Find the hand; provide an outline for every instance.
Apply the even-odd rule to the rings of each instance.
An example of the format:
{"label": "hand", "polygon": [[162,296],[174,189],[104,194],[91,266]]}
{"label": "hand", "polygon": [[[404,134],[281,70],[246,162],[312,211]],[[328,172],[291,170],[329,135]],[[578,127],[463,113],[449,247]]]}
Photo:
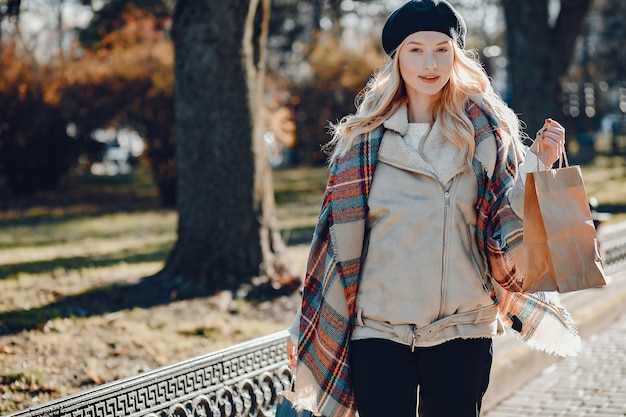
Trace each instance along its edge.
{"label": "hand", "polygon": [[541,129],[537,133],[536,138],[530,149],[534,154],[538,156],[545,165],[549,167],[556,161],[558,160],[564,148],[565,138],[565,129],[557,122],[549,118],[548,118]]}
{"label": "hand", "polygon": [[296,345],[293,343],[290,337],[288,337],[287,340],[286,349],[287,357],[290,362],[289,367],[292,371],[295,371],[296,367],[297,355],[296,356],[297,349]]}

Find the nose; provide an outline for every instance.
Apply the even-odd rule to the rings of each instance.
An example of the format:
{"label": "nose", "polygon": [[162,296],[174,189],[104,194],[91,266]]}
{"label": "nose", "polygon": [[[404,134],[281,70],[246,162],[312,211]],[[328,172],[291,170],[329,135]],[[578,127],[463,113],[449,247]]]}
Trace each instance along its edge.
{"label": "nose", "polygon": [[426,54],[425,61],[425,67],[428,68],[436,68],[437,66],[436,58],[433,52],[429,52]]}

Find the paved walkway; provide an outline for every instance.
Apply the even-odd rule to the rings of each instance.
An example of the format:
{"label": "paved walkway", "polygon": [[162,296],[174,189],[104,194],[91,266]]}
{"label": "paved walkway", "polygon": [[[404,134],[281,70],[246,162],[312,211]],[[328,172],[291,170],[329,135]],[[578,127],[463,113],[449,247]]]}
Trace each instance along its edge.
{"label": "paved walkway", "polygon": [[521,389],[483,414],[483,417],[541,417],[626,416],[626,305],[624,311],[618,320],[602,331],[584,340],[582,350],[577,357],[565,358],[550,366]]}

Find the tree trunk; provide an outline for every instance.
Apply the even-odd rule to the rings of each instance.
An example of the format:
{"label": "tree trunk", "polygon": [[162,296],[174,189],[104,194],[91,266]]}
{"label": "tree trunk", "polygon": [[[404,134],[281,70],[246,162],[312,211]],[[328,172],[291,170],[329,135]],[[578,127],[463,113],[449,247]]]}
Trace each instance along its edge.
{"label": "tree trunk", "polygon": [[590,7],[592,0],[560,0],[560,11],[555,21],[551,23],[548,8],[549,0],[501,0],[505,13],[508,56],[513,101],[512,106],[525,122],[527,126],[526,131],[532,139],[536,131],[543,125],[544,119],[550,117],[562,122],[563,116],[560,104],[560,81],[567,71],[572,59],[577,36],[581,33],[583,21]]}
{"label": "tree trunk", "polygon": [[[175,117],[177,180],[178,240],[161,275],[182,296],[211,292],[220,289],[233,289],[255,277],[275,272],[275,265],[280,265],[280,258],[273,250],[281,244],[270,239],[277,236],[271,176],[262,140],[262,128],[257,114],[262,92],[264,48],[269,7],[266,0],[261,8],[257,7],[259,0],[178,0],[174,14],[172,32],[175,48]],[[254,17],[259,9],[263,14],[260,19]]]}
{"label": "tree trunk", "polygon": [[[286,284],[293,285],[293,275],[285,262],[286,252],[286,247],[279,232],[275,202],[272,171],[269,162],[268,153],[264,138],[265,126],[260,118],[262,106],[266,56],[266,44],[269,31],[269,19],[271,8],[271,0],[251,0],[246,23],[246,30],[244,34],[244,42],[243,55],[248,78],[250,107],[253,111],[253,133],[252,137],[255,156],[254,199],[254,207],[259,220],[260,241],[262,256],[261,274],[271,282],[275,290]],[[254,24],[260,14],[260,24]]]}

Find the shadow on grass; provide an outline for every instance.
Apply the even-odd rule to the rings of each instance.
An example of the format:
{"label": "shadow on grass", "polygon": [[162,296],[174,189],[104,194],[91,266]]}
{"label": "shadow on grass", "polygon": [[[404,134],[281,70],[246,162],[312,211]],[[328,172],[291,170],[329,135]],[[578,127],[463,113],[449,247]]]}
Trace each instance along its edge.
{"label": "shadow on grass", "polygon": [[[27,246],[32,249],[47,248],[52,246],[69,244],[75,246],[90,244],[83,241],[85,240],[101,239],[99,240],[120,239],[120,231],[115,230],[109,231],[97,230],[95,231],[90,231],[77,238],[71,237],[58,237],[58,233],[47,234],[43,234],[27,240],[25,238],[23,241],[3,242],[2,245],[2,249],[21,249]],[[134,231],[126,229],[123,233],[127,236],[131,236]],[[160,234],[169,233],[169,231],[163,231],[159,230],[154,232],[155,234],[160,233]],[[137,234],[141,233],[142,229],[136,228]],[[3,276],[0,272],[0,278]]]}
{"label": "shadow on grass", "polygon": [[[90,289],[80,294],[61,297],[56,301],[43,306],[26,310],[16,310],[0,313],[0,334],[14,334],[35,329],[43,329],[50,320],[66,318],[87,318],[135,308],[142,308],[146,309],[179,301],[211,296],[221,289],[236,292],[238,288],[231,288],[228,283],[206,286],[198,282],[188,282],[170,278],[170,275],[162,272],[143,278],[135,284],[114,284]],[[274,288],[271,281],[255,283],[245,281],[234,283],[247,291],[245,297],[250,302],[270,301],[280,296],[293,294],[299,287],[302,281],[295,280],[279,288]],[[118,256],[97,261],[101,267],[122,262],[144,262],[148,260],[164,260],[170,247],[159,251],[143,254],[138,254],[127,257]],[[94,267],[94,260],[80,258],[82,262],[89,262],[89,266]],[[78,268],[75,260],[70,260],[73,268]],[[18,267],[23,271],[25,266]]]}
{"label": "shadow on grass", "polygon": [[165,260],[173,244],[167,243],[168,244],[152,245],[143,248],[142,253],[131,253],[128,251],[122,251],[115,253],[110,253],[100,256],[82,256],[59,258],[49,260],[30,262],[7,264],[0,265],[0,279],[5,279],[15,277],[18,273],[35,274],[42,274],[51,273],[59,268],[67,271],[78,270],[85,268],[93,268],[108,267],[123,263],[132,264],[150,262],[156,262]]}
{"label": "shadow on grass", "polygon": [[315,228],[314,226],[306,227],[297,227],[281,230],[283,239],[287,245],[292,245],[307,244],[311,242]]}
{"label": "shadow on grass", "polygon": [[123,212],[133,212],[159,209],[163,208],[159,200],[157,188],[152,181],[150,170],[145,168],[139,168],[134,174],[109,177],[83,176],[72,177],[72,185],[50,191],[40,192],[33,196],[7,199],[0,199],[0,227],[15,225],[36,225],[42,222],[50,223],[74,220],[82,217]]}
{"label": "shadow on grass", "polygon": [[[59,301],[37,308],[26,310],[19,310],[0,313],[0,334],[15,334],[25,330],[42,329],[48,321],[58,318],[79,318],[106,314],[122,310],[136,308],[148,308],[172,302],[174,297],[173,288],[168,288],[157,275],[142,279],[139,283],[126,285],[118,284],[97,288],[81,294],[61,298]],[[198,297],[206,294],[197,294]],[[183,298],[175,298],[179,300]]]}
{"label": "shadow on grass", "polygon": [[[159,273],[152,276],[146,277],[134,284],[116,284],[92,289],[81,294],[63,297],[57,301],[44,306],[27,310],[17,310],[0,313],[0,335],[8,335],[36,329],[43,329],[50,320],[66,318],[84,318],[102,315],[135,308],[142,308],[146,309],[179,301],[211,296],[221,289],[234,290],[226,287],[222,288],[195,286],[190,290],[189,283],[182,283],[175,280],[165,279],[166,275]],[[247,300],[253,302],[273,300],[277,297],[294,293],[299,287],[300,281],[293,281],[298,286],[294,287],[285,286],[279,289],[274,289],[270,282],[248,288]]]}

